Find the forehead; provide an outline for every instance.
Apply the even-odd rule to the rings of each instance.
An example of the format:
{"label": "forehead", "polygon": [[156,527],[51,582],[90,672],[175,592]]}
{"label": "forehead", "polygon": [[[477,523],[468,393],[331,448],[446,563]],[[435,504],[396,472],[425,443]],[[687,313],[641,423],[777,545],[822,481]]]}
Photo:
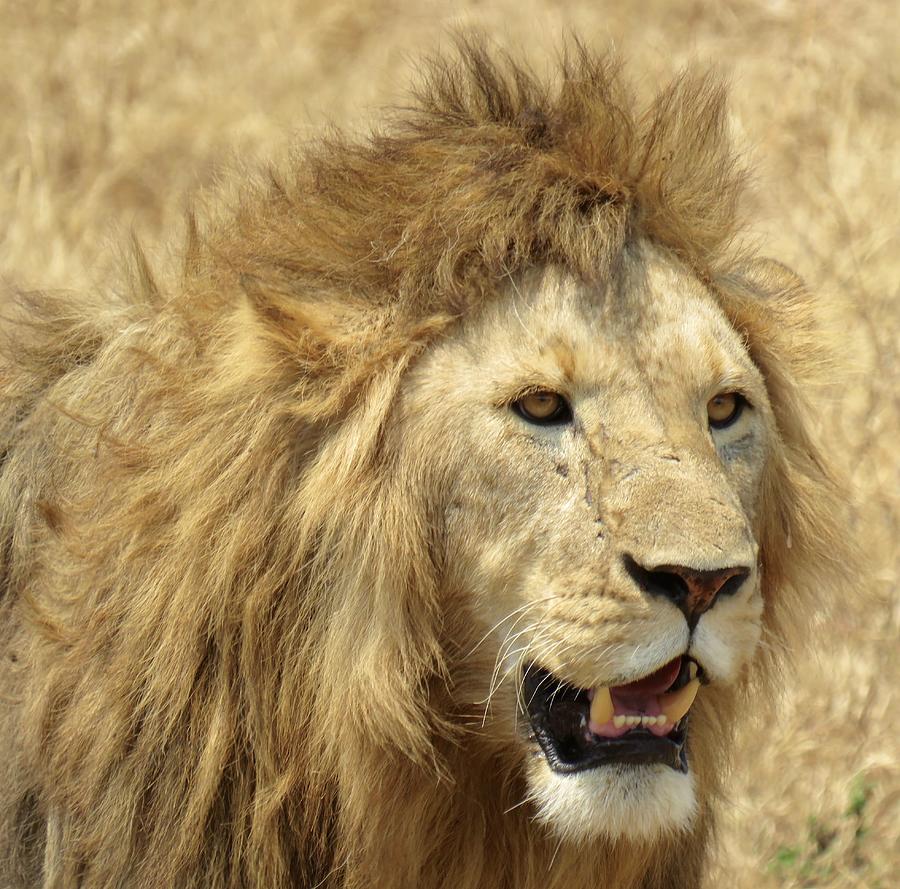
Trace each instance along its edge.
{"label": "forehead", "polygon": [[693,388],[740,382],[743,377],[757,375],[741,340],[710,293],[693,275],[670,259],[645,248],[636,256],[631,257],[605,286],[584,284],[560,269],[546,268],[510,285],[508,292],[488,308],[485,316],[469,328],[468,344],[479,365],[502,377],[505,370],[542,379],[546,384],[566,387],[604,387],[669,382]]}

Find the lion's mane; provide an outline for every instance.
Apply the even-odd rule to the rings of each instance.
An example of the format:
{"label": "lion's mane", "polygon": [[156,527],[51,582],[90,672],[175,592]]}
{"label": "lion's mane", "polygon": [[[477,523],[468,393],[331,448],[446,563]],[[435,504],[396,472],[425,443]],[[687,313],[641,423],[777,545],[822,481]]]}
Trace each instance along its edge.
{"label": "lion's mane", "polygon": [[442,598],[439,519],[414,467],[400,463],[385,432],[403,372],[423,349],[528,267],[553,263],[586,280],[602,278],[631,239],[644,236],[682,259],[716,295],[766,377],[781,439],[764,481],[762,555],[767,652],[779,652],[789,631],[839,572],[843,549],[835,489],[808,433],[803,392],[823,361],[809,296],[790,276],[733,254],[742,174],[726,138],[722,91],[711,78],[682,76],[642,113],[613,64],[575,44],[563,56],[556,88],[477,41],[463,41],[458,54],[429,62],[414,101],[364,141],[334,135],[300,149],[291,163],[242,187],[239,199],[189,225],[181,272],[158,283],[138,251],[133,280],[114,294],[9,293],[3,300],[0,513],[0,748],[0,851],[12,885],[107,887],[474,887],[580,885],[586,874],[617,873],[617,885],[688,885],[697,875],[711,800],[702,800],[699,826],[658,874],[634,848],[602,848],[606,872],[563,849],[552,872],[539,861],[555,849],[521,809],[509,814],[483,790],[485,773],[514,800],[515,770],[498,760],[473,761],[447,701],[465,660],[446,643],[447,628],[466,619],[463,603]]}

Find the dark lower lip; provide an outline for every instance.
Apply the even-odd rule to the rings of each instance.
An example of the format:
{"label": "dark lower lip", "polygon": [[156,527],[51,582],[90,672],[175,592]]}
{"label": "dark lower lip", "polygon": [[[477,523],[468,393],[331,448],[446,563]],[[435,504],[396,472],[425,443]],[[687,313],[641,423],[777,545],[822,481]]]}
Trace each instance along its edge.
{"label": "dark lower lip", "polygon": [[587,692],[562,683],[545,670],[531,666],[525,673],[523,680],[523,695],[534,739],[539,744],[552,771],[562,774],[573,774],[610,764],[643,765],[661,764],[685,773],[688,769],[685,745],[688,717],[684,717],[669,735],[660,738],[645,730],[635,729],[620,738],[611,739],[594,736],[587,728],[589,704]]}

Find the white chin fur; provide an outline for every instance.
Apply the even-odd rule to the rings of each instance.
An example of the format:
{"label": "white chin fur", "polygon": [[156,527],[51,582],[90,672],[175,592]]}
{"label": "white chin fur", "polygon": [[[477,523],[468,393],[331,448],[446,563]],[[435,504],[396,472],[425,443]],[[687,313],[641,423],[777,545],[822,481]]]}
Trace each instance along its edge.
{"label": "white chin fur", "polygon": [[656,839],[662,835],[688,829],[696,813],[696,801],[692,774],[677,772],[665,765],[609,765],[574,774],[564,775],[553,773],[544,761],[540,767],[543,775],[532,775],[532,791],[539,819],[562,839],[572,842],[591,840],[603,836],[612,839],[626,838],[643,840]]}

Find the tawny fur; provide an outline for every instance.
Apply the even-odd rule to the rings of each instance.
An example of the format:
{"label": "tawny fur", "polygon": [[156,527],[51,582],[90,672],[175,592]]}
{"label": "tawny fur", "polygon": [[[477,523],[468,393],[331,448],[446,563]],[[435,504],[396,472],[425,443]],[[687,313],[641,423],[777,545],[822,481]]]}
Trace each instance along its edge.
{"label": "tawny fur", "polygon": [[453,645],[468,612],[442,587],[436,497],[398,457],[387,427],[404,374],[426,350],[504,287],[535,267],[557,265],[583,281],[603,281],[627,245],[644,238],[692,270],[716,297],[765,377],[780,437],[763,482],[760,540],[767,646],[776,655],[837,575],[843,549],[838,494],[809,434],[803,391],[824,361],[808,295],[786,270],[731,255],[741,175],[726,138],[721,89],[710,79],[681,78],[641,113],[611,64],[576,46],[565,58],[553,88],[471,41],[455,60],[433,60],[414,102],[364,143],[333,136],[301,151],[291,167],[243,189],[239,203],[189,231],[181,279],[158,284],[142,259],[134,283],[120,295],[8,294],[3,300],[0,513],[0,744],[6,759],[0,779],[0,884],[18,887],[407,887],[673,887],[698,886],[739,691],[718,690],[716,742],[696,752],[700,811],[691,831],[653,842],[564,845],[539,828],[521,799],[520,762],[476,741],[456,722],[449,701],[467,666]]}

